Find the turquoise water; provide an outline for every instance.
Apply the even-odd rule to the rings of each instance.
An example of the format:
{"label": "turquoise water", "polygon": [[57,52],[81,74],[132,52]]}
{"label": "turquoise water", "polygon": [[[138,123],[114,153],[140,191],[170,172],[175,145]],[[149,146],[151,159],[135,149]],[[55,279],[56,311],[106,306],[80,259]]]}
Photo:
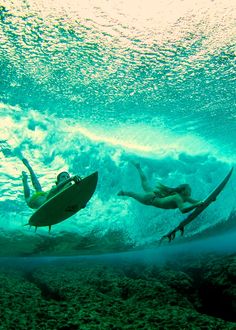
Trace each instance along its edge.
{"label": "turquoise water", "polygon": [[[130,161],[139,161],[153,185],[158,179],[172,187],[187,181],[192,187],[194,199],[204,199],[224,177],[231,166],[235,164],[236,125],[235,98],[235,9],[231,1],[200,1],[192,5],[187,1],[158,2],[148,1],[79,1],[50,2],[49,1],[6,1],[0,8],[0,71],[1,161],[0,165],[1,177],[0,232],[1,255],[62,255],[87,254],[133,250],[153,247],[159,239],[183,219],[183,215],[177,210],[165,211],[142,205],[131,199],[118,197],[117,192],[121,189],[141,190],[138,176]],[[28,159],[36,172],[44,189],[50,189],[59,171],[64,170],[84,177],[95,171],[100,172],[97,190],[86,208],[71,218],[53,227],[50,236],[47,228],[39,228],[37,232],[24,227],[32,213],[24,201],[21,180],[21,171],[25,169],[20,160],[22,155]],[[185,239],[205,238],[212,235],[211,227],[218,236],[235,227],[234,212],[236,201],[235,172],[229,183],[215,203],[186,228]]]}

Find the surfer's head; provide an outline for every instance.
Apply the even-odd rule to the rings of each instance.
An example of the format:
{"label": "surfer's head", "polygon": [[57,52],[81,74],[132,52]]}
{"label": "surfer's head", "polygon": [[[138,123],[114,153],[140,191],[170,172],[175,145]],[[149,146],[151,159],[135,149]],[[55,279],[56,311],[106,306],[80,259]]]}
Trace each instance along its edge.
{"label": "surfer's head", "polygon": [[190,196],[191,194],[191,187],[187,184],[183,184],[179,185],[176,189],[176,191],[180,194],[184,196]]}
{"label": "surfer's head", "polygon": [[70,178],[70,176],[68,172],[64,171],[62,172],[61,172],[57,175],[57,179],[56,184],[60,184],[58,183],[63,182]]}

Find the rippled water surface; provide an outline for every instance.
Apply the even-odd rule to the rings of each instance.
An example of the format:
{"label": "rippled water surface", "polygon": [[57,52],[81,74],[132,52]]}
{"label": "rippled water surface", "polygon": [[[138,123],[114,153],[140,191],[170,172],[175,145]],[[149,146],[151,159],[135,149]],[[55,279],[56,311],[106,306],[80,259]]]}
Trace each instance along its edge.
{"label": "rippled water surface", "polygon": [[[159,180],[171,186],[186,182],[191,184],[194,197],[203,200],[220,181],[235,162],[236,137],[235,82],[235,7],[232,1],[200,1],[192,3],[186,0],[160,1],[91,1],[13,1],[6,0],[0,7],[0,74],[1,164],[1,187],[0,222],[2,254],[11,255],[96,253],[140,248],[152,245],[184,218],[177,209],[165,211],[142,205],[133,200],[116,196],[120,189],[141,190],[138,175],[130,161],[138,160],[153,185]],[[86,208],[73,217],[53,227],[50,237],[46,228],[39,228],[36,234],[25,226],[32,212],[24,202],[20,171],[25,170],[20,157],[26,157],[34,168],[44,189],[50,189],[59,171],[67,169],[70,173],[85,176],[95,171],[100,172],[97,190]],[[235,173],[215,204],[211,206],[187,228],[185,236],[189,238],[199,235],[215,226],[220,226],[217,232],[235,225],[233,213],[236,200]]]}

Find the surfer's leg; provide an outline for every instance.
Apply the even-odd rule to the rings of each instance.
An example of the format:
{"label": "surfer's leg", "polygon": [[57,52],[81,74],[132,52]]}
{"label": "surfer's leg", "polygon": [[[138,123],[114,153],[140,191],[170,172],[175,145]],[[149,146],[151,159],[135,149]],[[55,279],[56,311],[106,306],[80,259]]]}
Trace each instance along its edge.
{"label": "surfer's leg", "polygon": [[32,183],[36,191],[37,192],[42,191],[41,185],[40,184],[34,172],[27,159],[23,158],[22,161],[25,166],[26,166],[30,173]]}
{"label": "surfer's leg", "polygon": [[30,197],[30,190],[27,179],[28,177],[26,173],[27,172],[22,171],[22,181],[23,185],[24,195],[26,202]]}
{"label": "surfer's leg", "polygon": [[151,192],[153,190],[149,185],[147,179],[147,178],[141,168],[139,163],[133,162],[132,163],[136,168],[139,174],[142,186],[144,191],[149,192]]}
{"label": "surfer's leg", "polygon": [[153,193],[143,194],[141,194],[129,191],[124,191],[122,190],[116,195],[121,196],[127,196],[132,198],[138,201],[143,204],[148,205],[152,204],[151,203],[152,198],[153,200],[154,195]]}

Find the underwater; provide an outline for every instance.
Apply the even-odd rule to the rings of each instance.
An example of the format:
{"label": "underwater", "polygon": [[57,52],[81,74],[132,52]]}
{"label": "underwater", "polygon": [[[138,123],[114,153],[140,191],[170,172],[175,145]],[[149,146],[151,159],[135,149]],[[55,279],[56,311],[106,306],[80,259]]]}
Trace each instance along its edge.
{"label": "underwater", "polygon": [[[194,2],[186,0],[77,0],[6,0],[0,3],[0,129],[0,167],[1,177],[0,226],[0,329],[57,329],[236,329],[236,153],[235,62],[236,8],[230,0],[201,0]],[[188,186],[190,193],[179,191],[183,184]],[[63,172],[66,179],[59,179]]]}

